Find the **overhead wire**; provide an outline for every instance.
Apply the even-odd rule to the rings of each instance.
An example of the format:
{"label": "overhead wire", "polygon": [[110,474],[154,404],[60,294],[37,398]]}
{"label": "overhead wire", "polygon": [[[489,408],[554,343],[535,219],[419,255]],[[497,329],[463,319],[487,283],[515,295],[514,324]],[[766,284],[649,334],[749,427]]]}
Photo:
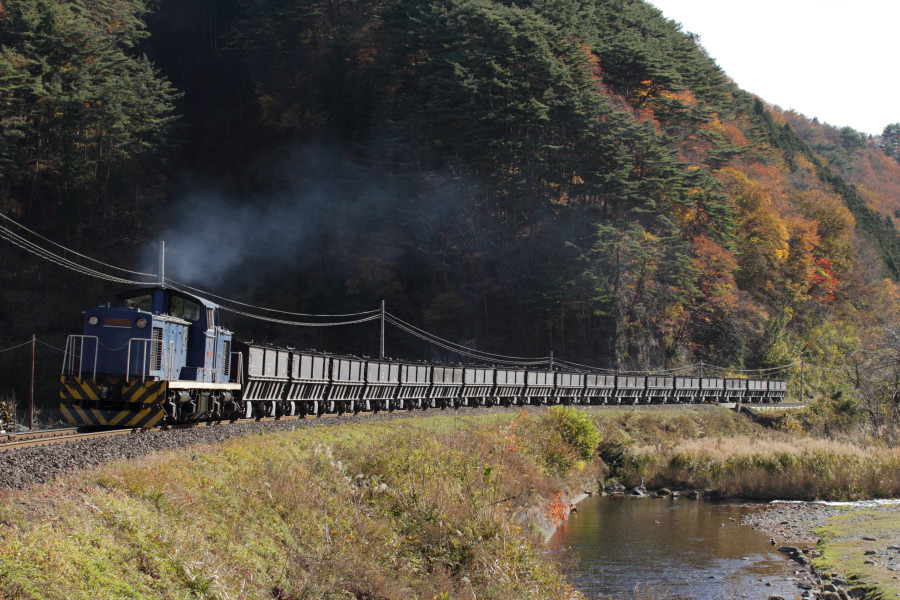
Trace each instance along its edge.
{"label": "overhead wire", "polygon": [[324,327],[350,325],[373,321],[381,317],[377,314],[358,319],[338,322],[302,322],[263,316],[220,305],[220,309],[243,316],[269,322],[285,325],[293,326],[316,327]]}
{"label": "overhead wire", "polygon": [[67,352],[66,351],[50,344],[46,343],[39,339],[35,339],[36,342],[43,345],[55,350],[61,353],[65,354]]}
{"label": "overhead wire", "polygon": [[385,320],[400,329],[418,338],[450,351],[464,356],[498,364],[517,366],[534,366],[549,363],[549,357],[532,359],[516,357],[511,357],[478,351],[446,340],[417,328],[387,313],[385,313]]}
{"label": "overhead wire", "polygon": [[236,305],[258,310],[293,316],[308,317],[320,317],[324,318],[335,317],[352,317],[379,314],[380,310],[376,309],[354,313],[336,314],[312,314],[286,311],[253,305],[217,295],[211,292],[190,286],[171,279],[166,279],[166,282],[205,297],[209,297]]}
{"label": "overhead wire", "polygon": [[134,275],[153,277],[158,276],[154,274],[140,272],[127,269],[106,263],[68,248],[30,229],[6,215],[0,213],[0,217],[32,235],[53,245],[67,252],[79,257],[93,262],[103,266],[111,268]]}
{"label": "overhead wire", "polygon": [[[290,316],[318,318],[333,318],[360,317],[354,319],[326,322],[295,321],[256,314],[225,305],[219,307],[223,310],[246,317],[289,326],[322,327],[353,325],[372,321],[381,318],[381,311],[375,310],[341,314],[314,314],[293,312],[257,306],[221,296],[172,280],[165,280],[174,284],[173,289],[181,288],[203,296],[207,296],[227,303],[252,309]],[[523,366],[549,365],[552,357],[515,357],[476,350],[440,337],[417,327],[385,311],[384,319],[402,331],[449,351],[478,360],[508,365]],[[5,226],[0,225],[0,237],[38,257],[78,273],[111,282],[132,285],[146,285],[151,282],[124,278],[87,267],[58,254],[28,239]],[[76,256],[103,266],[141,277],[158,278],[157,274],[143,273],[108,264],[70,249],[35,232],[0,212],[0,217],[32,235]],[[765,369],[736,370],[714,365],[702,365],[708,369],[736,373],[775,373],[795,367],[800,363],[796,363]],[[572,369],[586,369],[591,371],[613,373],[617,371],[599,368],[555,358],[551,362]],[[690,365],[671,369],[639,373],[646,375],[670,374],[675,375],[694,371],[697,367]],[[0,352],[15,349],[31,342],[25,343]],[[639,372],[618,371],[622,374]]]}
{"label": "overhead wire", "polygon": [[0,225],[0,237],[21,248],[41,258],[70,270],[97,278],[117,283],[123,283],[133,285],[146,285],[147,282],[138,281],[107,274],[90,268],[60,256],[27,239],[4,226]]}
{"label": "overhead wire", "polygon": [[423,337],[423,339],[435,340],[447,345],[469,352],[473,352],[488,357],[512,361],[527,361],[532,362],[536,361],[545,362],[549,362],[550,356],[533,358],[529,357],[519,357],[496,354],[484,351],[475,350],[454,342],[447,340],[436,335],[421,329],[401,319],[390,313],[385,313],[385,318],[393,321],[397,327],[404,326],[418,332],[417,337]]}
{"label": "overhead wire", "polygon": [[15,345],[11,347],[0,350],[0,353],[4,353],[10,351],[32,344],[32,340],[29,340],[25,342],[20,344]]}
{"label": "overhead wire", "polygon": [[749,374],[753,373],[762,375],[765,374],[770,374],[787,370],[800,365],[800,362],[793,362],[793,363],[762,369],[735,369],[713,365],[703,364],[704,370],[708,369],[710,370],[728,373],[734,373]]}
{"label": "overhead wire", "polygon": [[590,366],[554,357],[553,364],[561,364],[569,368],[577,370],[583,369],[595,372],[615,373],[613,369],[601,368]]}

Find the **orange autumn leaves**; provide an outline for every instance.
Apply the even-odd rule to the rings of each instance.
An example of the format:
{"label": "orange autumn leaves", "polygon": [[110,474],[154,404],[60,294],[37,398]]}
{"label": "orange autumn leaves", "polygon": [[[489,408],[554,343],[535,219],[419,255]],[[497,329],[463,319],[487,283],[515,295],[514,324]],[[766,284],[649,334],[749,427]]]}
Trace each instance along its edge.
{"label": "orange autumn leaves", "polygon": [[[824,301],[833,301],[839,284],[834,271],[849,268],[852,246],[853,218],[837,195],[806,185],[799,191],[787,181],[789,176],[796,180],[798,173],[788,174],[774,166],[755,164],[744,170],[728,166],[715,174],[738,209],[735,237],[736,284],[751,292],[784,289],[796,300],[815,298]],[[701,242],[696,258],[701,259],[701,253],[716,256],[708,243]],[[726,283],[719,281],[717,290]],[[725,266],[719,258],[718,264]]]}

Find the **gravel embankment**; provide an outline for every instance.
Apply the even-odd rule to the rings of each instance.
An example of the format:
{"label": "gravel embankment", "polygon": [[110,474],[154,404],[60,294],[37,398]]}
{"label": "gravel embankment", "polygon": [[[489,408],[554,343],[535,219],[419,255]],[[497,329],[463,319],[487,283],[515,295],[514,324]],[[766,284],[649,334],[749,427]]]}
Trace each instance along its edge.
{"label": "gravel embankment", "polygon": [[[528,406],[524,407],[497,407],[440,411],[435,410],[352,415],[334,417],[294,419],[159,431],[150,431],[132,435],[116,436],[96,440],[71,442],[18,450],[0,451],[0,490],[20,489],[52,480],[55,476],[97,466],[110,461],[132,460],[151,453],[197,445],[215,444],[234,437],[248,435],[263,431],[279,431],[352,422],[356,423],[401,418],[446,415],[472,415],[523,410],[536,411],[545,410],[546,406]],[[639,406],[636,410],[653,410],[680,409],[682,405]],[[597,410],[630,408],[617,405],[582,407]],[[719,409],[717,405],[696,405],[695,408],[712,410]]]}
{"label": "gravel embankment", "polygon": [[[98,466],[106,462],[133,460],[152,453],[200,445],[210,445],[220,443],[232,438],[264,432],[288,431],[302,428],[388,420],[421,416],[480,414],[521,410],[516,408],[490,407],[471,412],[464,409],[459,412],[423,411],[351,415],[336,417],[294,419],[228,424],[163,431],[149,431],[89,440],[67,442],[23,449],[0,451],[0,490],[19,489],[52,481],[56,476]],[[529,407],[532,411],[538,407]]]}

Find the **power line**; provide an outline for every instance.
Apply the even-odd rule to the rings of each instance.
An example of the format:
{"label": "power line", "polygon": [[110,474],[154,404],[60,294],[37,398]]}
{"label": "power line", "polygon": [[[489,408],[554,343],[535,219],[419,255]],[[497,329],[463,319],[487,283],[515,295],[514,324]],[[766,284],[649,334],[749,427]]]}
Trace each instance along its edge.
{"label": "power line", "polygon": [[338,314],[311,314],[286,311],[253,305],[220,296],[207,291],[189,286],[170,279],[165,280],[174,284],[179,287],[205,297],[209,297],[236,305],[259,310],[293,316],[330,318],[335,317],[350,317],[374,315],[380,313],[380,310],[376,309],[354,313]]}
{"label": "power line", "polygon": [[3,353],[17,349],[31,344],[32,342],[33,341],[29,340],[25,342],[5,349],[0,350],[0,353]]}
{"label": "power line", "polygon": [[57,351],[61,353],[65,354],[65,350],[61,349],[57,347],[42,341],[38,339],[34,340],[41,344]]}
{"label": "power line", "polygon": [[112,282],[136,285],[146,285],[146,282],[131,280],[111,275],[86,267],[60,256],[30,241],[0,224],[0,236],[15,245],[37,256],[55,264],[79,273]]}
{"label": "power line", "polygon": [[516,366],[535,366],[549,363],[549,357],[531,359],[516,357],[511,357],[478,351],[454,343],[419,329],[391,315],[386,312],[386,321],[398,328],[414,336],[437,346],[458,354],[479,360],[500,364]]}
{"label": "power line", "polygon": [[[46,248],[26,238],[5,226],[0,225],[0,237],[30,253],[50,262],[78,273],[111,282],[132,285],[146,285],[151,282],[128,279],[106,273],[84,266],[57,254]],[[224,306],[221,308],[249,317],[289,325],[320,327],[360,323],[377,318],[378,309],[359,313],[332,315],[318,315],[290,312],[256,306],[226,298],[173,281],[177,285],[199,294],[211,296],[229,303],[265,311],[295,316],[326,318],[337,318],[363,316],[368,318],[359,319],[337,323],[304,323],[272,318],[241,311]],[[72,254],[111,268],[137,275],[156,278],[158,275],[131,271],[105,263],[74,251],[32,231],[5,215],[0,214],[1,217],[31,234]]]}
{"label": "power line", "polygon": [[37,233],[14,220],[6,215],[0,213],[0,218],[4,219],[9,222],[27,232],[67,252],[79,257],[93,262],[103,266],[111,268],[134,275],[153,277],[158,275],[153,274],[138,272],[102,262],[89,256],[79,253]]}
{"label": "power line", "polygon": [[[326,327],[358,324],[380,319],[380,310],[341,314],[316,314],[300,313],[268,308],[245,303],[170,280],[173,284],[191,292],[217,299],[226,303],[262,311],[291,316],[319,318],[338,318],[355,317],[359,318],[335,322],[305,322],[282,319],[251,313],[225,305],[221,306],[222,310],[250,318],[289,326]],[[533,358],[509,356],[471,349],[421,329],[385,312],[385,320],[406,333],[454,353],[484,361],[517,366],[532,366],[550,364],[550,356]],[[59,255],[0,224],[0,237],[38,257],[78,273],[111,282],[132,285],[147,285],[151,282],[128,279],[90,268]],[[76,256],[104,266],[138,276],[155,278],[159,275],[133,271],[105,263],[70,249],[31,230],[0,212],[0,217],[32,235]],[[798,363],[766,369],[738,370],[709,365],[708,369],[739,373],[774,373],[795,367]],[[695,366],[687,366],[672,369],[647,372],[637,372],[619,371],[620,374],[637,373],[645,375],[674,375],[692,372]],[[554,363],[571,368],[612,373],[616,371],[588,366],[555,358]],[[26,342],[0,352],[4,352],[24,346],[32,342]],[[65,352],[46,343],[41,343],[61,352]]]}
{"label": "power line", "polygon": [[416,332],[414,335],[430,341],[434,340],[458,349],[488,357],[512,361],[527,361],[532,362],[537,361],[549,363],[550,356],[533,358],[501,355],[472,349],[460,344],[455,343],[428,332],[400,319],[394,315],[386,312],[386,318],[398,327],[404,328],[408,328]]}
{"label": "power line", "polygon": [[790,369],[801,364],[798,362],[794,362],[789,364],[762,369],[734,369],[713,365],[708,365],[704,362],[704,369],[708,369],[728,373],[757,374],[761,375],[766,374],[772,374]]}
{"label": "power line", "polygon": [[228,307],[222,306],[221,309],[229,312],[250,318],[284,325],[310,327],[324,327],[350,325],[368,322],[379,319],[379,315],[377,314],[362,318],[353,320],[338,322],[304,322],[292,321],[259,315],[254,314]]}

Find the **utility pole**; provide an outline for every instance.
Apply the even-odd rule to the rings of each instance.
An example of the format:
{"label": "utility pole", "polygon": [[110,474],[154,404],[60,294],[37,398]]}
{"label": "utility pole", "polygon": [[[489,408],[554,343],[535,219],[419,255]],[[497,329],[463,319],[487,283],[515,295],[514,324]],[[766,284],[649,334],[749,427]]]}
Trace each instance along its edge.
{"label": "utility pole", "polygon": [[159,266],[159,285],[163,287],[165,286],[165,242],[160,240]]}
{"label": "utility pole", "polygon": [[800,402],[803,402],[804,392],[804,367],[803,360],[801,357],[800,362]]}
{"label": "utility pole", "polygon": [[552,371],[553,371],[553,361],[554,355],[552,350],[550,350],[549,359],[549,370]]}
{"label": "utility pole", "polygon": [[30,401],[29,431],[33,431],[34,427],[34,387],[35,365],[35,353],[36,337],[33,333],[32,338],[31,367]]}
{"label": "utility pole", "polygon": [[379,358],[384,360],[385,354],[385,302],[383,299],[381,302],[381,324],[380,345],[380,349]]}
{"label": "utility pole", "polygon": [[702,380],[703,376],[703,360],[700,360],[699,371],[699,376]]}

